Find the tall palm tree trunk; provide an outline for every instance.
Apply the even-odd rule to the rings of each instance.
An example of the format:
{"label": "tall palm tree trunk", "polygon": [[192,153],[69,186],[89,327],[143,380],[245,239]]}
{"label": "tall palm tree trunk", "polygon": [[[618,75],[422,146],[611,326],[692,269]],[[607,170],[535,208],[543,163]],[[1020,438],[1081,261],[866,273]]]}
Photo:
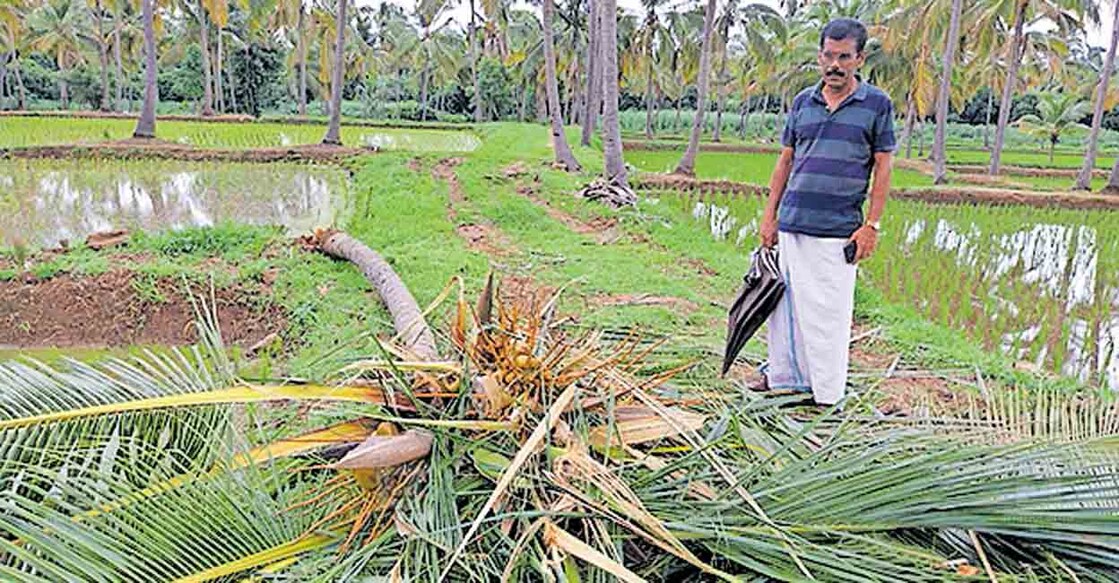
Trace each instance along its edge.
{"label": "tall palm tree trunk", "polygon": [[219,27],[217,30],[216,64],[215,71],[215,86],[217,106],[219,111],[225,112],[226,108],[223,87],[223,69],[224,65],[223,52],[223,28]]}
{"label": "tall palm tree trunk", "polygon": [[991,112],[993,108],[993,85],[988,91],[987,106],[985,112],[985,119],[983,136],[984,140],[984,148],[988,150],[990,149],[990,130]]}
{"label": "tall palm tree trunk", "polygon": [[420,103],[421,110],[420,115],[421,121],[427,119],[428,89],[429,77],[427,64],[426,63],[421,72]]}
{"label": "tall palm tree trunk", "polygon": [[18,94],[18,109],[22,110],[26,110],[27,105],[26,102],[26,91],[21,72],[21,67],[17,59],[14,63],[14,76],[16,81]]}
{"label": "tall palm tree trunk", "polygon": [[946,154],[945,150],[946,132],[952,68],[958,44],[960,21],[962,6],[962,0],[953,0],[951,9],[950,26],[942,61],[942,74],[937,101],[935,137],[933,149],[934,169],[934,184],[943,184],[946,180]]}
{"label": "tall palm tree trunk", "polygon": [[1113,194],[1111,195],[1119,194],[1119,157],[1117,157],[1115,162],[1112,167],[1107,184],[1102,191],[1105,194]]}
{"label": "tall palm tree trunk", "polygon": [[651,59],[647,65],[645,100],[646,109],[645,124],[645,135],[646,139],[652,139],[654,134],[653,123],[654,110],[653,91],[654,84],[653,79],[653,69]]}
{"label": "tall palm tree trunk", "polygon": [[469,32],[468,36],[469,50],[469,55],[472,79],[473,91],[473,113],[474,121],[479,123],[483,121],[483,112],[482,99],[478,74],[477,43],[477,34],[476,13],[474,0],[470,0],[469,4],[470,16]]}
{"label": "tall palm tree trunk", "polygon": [[60,68],[60,72],[59,85],[61,106],[63,110],[69,110],[69,100],[68,83],[66,79],[68,72],[65,68]]}
{"label": "tall palm tree trunk", "polygon": [[333,68],[332,73],[330,118],[327,131],[323,139],[322,144],[341,145],[340,126],[341,108],[343,85],[343,69],[345,64],[344,55],[346,21],[346,0],[338,0],[336,23],[336,33]]}
{"label": "tall palm tree trunk", "polygon": [[1012,99],[1025,43],[1024,29],[1026,12],[1030,0],[1019,0],[1016,11],[1013,31],[1013,40],[1010,49],[1012,51],[1005,84],[1003,90],[990,160],[989,175],[999,175],[1001,159],[1001,151],[1004,145],[1005,135],[1011,112]]}
{"label": "tall palm tree trunk", "polygon": [[601,107],[600,54],[599,46],[602,42],[598,33],[600,17],[597,6],[599,0],[588,0],[588,36],[586,60],[586,96],[584,104],[585,109],[583,119],[581,142],[582,146],[590,146],[590,141],[595,129],[599,112]]}
{"label": "tall palm tree trunk", "polygon": [[916,108],[914,100],[909,96],[907,99],[907,110],[905,122],[903,130],[903,139],[906,148],[905,155],[907,159],[912,157],[912,137],[916,116]]}
{"label": "tall palm tree trunk", "polygon": [[1119,42],[1119,5],[1115,10],[1109,47],[1105,57],[1097,88],[1089,137],[1083,165],[1078,175],[1074,190],[1090,190],[1092,176],[1096,161],[1099,135],[1101,127],[1107,90],[1113,70],[1116,49]]}
{"label": "tall palm tree trunk", "polygon": [[719,142],[721,138],[721,131],[723,110],[725,106],[727,78],[727,50],[729,30],[729,20],[724,24],[722,32],[722,43],[720,49],[720,67],[716,82],[718,89],[718,94],[716,102],[716,120],[713,132],[712,141]]}
{"label": "tall palm tree trunk", "polygon": [[713,23],[716,4],[716,0],[708,0],[705,12],[697,89],[696,110],[688,146],[674,173],[686,175],[694,175],[695,159],[698,152],[700,137],[703,129],[711,64],[710,59]]}
{"label": "tall palm tree trunk", "polygon": [[297,18],[297,39],[299,55],[298,72],[299,79],[298,84],[298,90],[299,94],[297,99],[298,107],[297,111],[299,116],[306,116],[307,101],[306,97],[307,89],[306,44],[304,27],[305,19],[305,12],[301,1]]}
{"label": "tall palm tree trunk", "polygon": [[605,168],[605,177],[609,183],[629,188],[624,161],[620,131],[618,107],[619,95],[619,83],[617,37],[617,13],[616,0],[601,0],[600,14],[602,19],[600,29],[603,70],[603,140]]}
{"label": "tall palm tree trunk", "polygon": [[118,111],[124,111],[124,80],[121,43],[121,22],[119,10],[114,11],[114,38],[113,45],[115,77],[116,84],[115,89],[115,109]]}
{"label": "tall palm tree trunk", "polygon": [[101,92],[99,106],[100,111],[109,111],[110,107],[109,100],[109,86],[108,71],[109,67],[108,58],[108,46],[104,32],[104,13],[101,5],[101,1],[97,0],[95,6],[96,16],[97,46],[100,71]]}
{"label": "tall palm tree trunk", "polygon": [[155,109],[158,98],[156,46],[154,27],[154,0],[142,0],[142,12],[144,35],[145,85],[143,102],[140,115],[133,135],[137,138],[154,138],[156,121],[155,114]]}
{"label": "tall palm tree trunk", "polygon": [[545,63],[545,79],[551,127],[552,140],[555,162],[562,165],[567,171],[572,172],[581,171],[580,166],[569,147],[564,131],[563,121],[559,107],[558,83],[556,75],[556,59],[554,47],[554,30],[553,26],[554,12],[554,5],[552,0],[543,0],[543,39]]}
{"label": "tall palm tree trunk", "polygon": [[208,21],[205,8],[201,0],[199,0],[197,8],[200,31],[200,37],[202,58],[203,80],[203,99],[201,109],[201,115],[205,116],[209,116],[213,115],[213,98],[212,75],[210,58],[209,37],[209,30]]}

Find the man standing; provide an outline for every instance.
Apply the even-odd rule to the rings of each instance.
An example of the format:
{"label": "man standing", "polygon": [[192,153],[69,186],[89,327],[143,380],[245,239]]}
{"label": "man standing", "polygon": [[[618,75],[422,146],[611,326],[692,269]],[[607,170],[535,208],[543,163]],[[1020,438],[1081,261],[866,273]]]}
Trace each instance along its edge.
{"label": "man standing", "polygon": [[[782,140],[783,148],[770,181],[770,192],[760,227],[761,244],[767,247],[778,246],[780,267],[787,291],[768,321],[769,360],[762,370],[767,388],[811,392],[816,403],[829,406],[843,399],[846,385],[857,262],[873,254],[890,181],[891,156],[896,147],[893,124],[893,106],[885,92],[863,81],[856,73],[864,61],[867,30],[859,21],[843,17],[830,22],[822,31],[818,56],[822,82],[797,94],[787,118]],[[869,209],[864,222],[863,205],[873,172]],[[853,263],[847,261],[844,247],[853,242],[856,247]]]}

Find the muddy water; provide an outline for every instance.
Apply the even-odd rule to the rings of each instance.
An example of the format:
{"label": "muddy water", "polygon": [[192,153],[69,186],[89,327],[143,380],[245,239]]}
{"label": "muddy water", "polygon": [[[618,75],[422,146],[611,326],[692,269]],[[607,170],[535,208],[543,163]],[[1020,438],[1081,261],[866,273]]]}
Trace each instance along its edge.
{"label": "muddy water", "polygon": [[90,233],[116,229],[155,231],[210,225],[230,221],[252,224],[285,226],[290,233],[305,232],[317,226],[331,225],[346,213],[348,177],[342,169],[289,164],[188,163],[172,161],[0,160],[0,247],[20,243],[33,246],[56,247],[61,241],[80,242]]}

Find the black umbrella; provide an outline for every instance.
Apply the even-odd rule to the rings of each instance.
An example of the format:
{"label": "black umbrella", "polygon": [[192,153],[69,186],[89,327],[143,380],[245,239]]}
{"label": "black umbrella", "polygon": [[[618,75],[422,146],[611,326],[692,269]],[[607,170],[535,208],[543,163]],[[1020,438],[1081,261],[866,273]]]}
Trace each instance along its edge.
{"label": "black umbrella", "polygon": [[730,368],[740,350],[775,309],[785,291],[785,284],[780,274],[777,249],[762,247],[753,252],[751,265],[743,280],[743,284],[729,312],[727,341],[721,375],[725,375]]}

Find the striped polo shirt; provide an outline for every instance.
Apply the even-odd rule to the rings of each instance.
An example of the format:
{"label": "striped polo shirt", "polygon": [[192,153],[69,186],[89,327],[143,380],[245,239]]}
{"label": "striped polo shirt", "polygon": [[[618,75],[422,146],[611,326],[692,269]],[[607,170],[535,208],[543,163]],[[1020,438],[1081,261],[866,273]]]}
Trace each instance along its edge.
{"label": "striped polo shirt", "polygon": [[804,90],[796,96],[786,122],[782,139],[783,145],[794,148],[795,153],[791,173],[781,200],[778,221],[780,230],[820,237],[847,238],[863,224],[862,205],[866,198],[875,152],[893,152],[896,148],[893,121],[893,106],[888,96],[880,89],[860,80],[856,90],[844,100],[834,112],[829,112],[822,91],[822,83]]}

